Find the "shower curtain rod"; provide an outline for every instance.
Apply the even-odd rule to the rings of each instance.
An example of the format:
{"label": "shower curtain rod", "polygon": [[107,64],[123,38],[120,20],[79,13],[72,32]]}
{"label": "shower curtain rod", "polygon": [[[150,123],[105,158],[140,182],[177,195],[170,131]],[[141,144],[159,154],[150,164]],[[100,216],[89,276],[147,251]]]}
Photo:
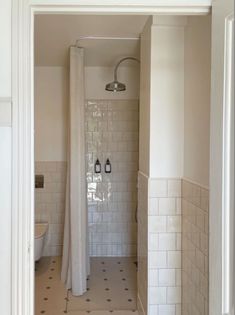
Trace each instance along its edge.
{"label": "shower curtain rod", "polygon": [[84,40],[140,40],[140,37],[113,37],[97,36],[83,36],[79,37],[76,41],[76,45],[78,45],[79,41]]}

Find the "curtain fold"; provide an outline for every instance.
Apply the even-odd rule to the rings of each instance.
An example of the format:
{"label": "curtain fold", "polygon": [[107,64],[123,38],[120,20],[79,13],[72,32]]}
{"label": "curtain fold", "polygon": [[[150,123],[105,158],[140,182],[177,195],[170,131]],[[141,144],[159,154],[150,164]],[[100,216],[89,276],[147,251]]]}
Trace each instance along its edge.
{"label": "curtain fold", "polygon": [[84,123],[85,119],[84,109],[85,105],[84,86],[84,48],[72,47],[70,49],[70,98],[69,121],[68,156],[67,178],[66,191],[66,206],[65,213],[64,236],[62,264],[61,278],[67,289],[71,289],[73,295],[78,296],[84,294],[87,288],[87,276],[89,273],[88,240],[87,227],[87,209],[86,188],[85,165],[85,127]]}

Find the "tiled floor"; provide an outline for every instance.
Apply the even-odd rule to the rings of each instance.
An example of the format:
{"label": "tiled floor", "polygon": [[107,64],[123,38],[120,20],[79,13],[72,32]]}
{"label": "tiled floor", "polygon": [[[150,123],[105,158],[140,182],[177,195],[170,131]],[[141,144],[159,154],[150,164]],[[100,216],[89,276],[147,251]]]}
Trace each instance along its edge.
{"label": "tiled floor", "polygon": [[67,313],[73,315],[84,315],[89,313],[92,315],[105,315],[111,313],[115,315],[125,315],[138,314],[136,310],[136,259],[127,257],[123,258],[91,258],[91,274],[88,278],[87,284],[88,290],[82,297],[73,297],[70,291],[66,291],[63,284],[60,279],[61,263],[61,257],[44,257],[36,264],[35,281],[35,304],[36,308],[35,315],[47,314],[50,315],[58,315]]}

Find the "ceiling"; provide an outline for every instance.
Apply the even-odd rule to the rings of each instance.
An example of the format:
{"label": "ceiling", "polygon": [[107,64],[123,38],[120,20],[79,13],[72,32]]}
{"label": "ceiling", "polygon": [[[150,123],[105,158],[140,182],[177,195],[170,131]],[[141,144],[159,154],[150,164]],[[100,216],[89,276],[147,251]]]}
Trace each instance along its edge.
{"label": "ceiling", "polygon": [[[147,20],[148,16],[108,15],[103,16],[101,15],[39,15],[35,17],[35,66],[66,66],[68,63],[68,56],[69,46],[75,45],[77,39],[82,36],[129,37],[139,37]],[[115,62],[124,56],[130,56],[139,57],[139,41],[129,40],[86,40],[80,40],[80,46],[85,47],[85,62],[86,66],[113,66]]]}

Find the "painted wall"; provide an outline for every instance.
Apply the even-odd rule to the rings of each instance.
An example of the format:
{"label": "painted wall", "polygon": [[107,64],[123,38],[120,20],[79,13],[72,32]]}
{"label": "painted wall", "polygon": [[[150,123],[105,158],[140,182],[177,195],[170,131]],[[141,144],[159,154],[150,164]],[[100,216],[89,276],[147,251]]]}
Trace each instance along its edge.
{"label": "painted wall", "polygon": [[150,89],[151,57],[151,32],[152,18],[149,18],[147,22],[141,35],[141,55],[140,84],[140,120],[139,131],[140,129],[139,136],[139,171],[148,176],[149,176],[149,164],[150,156],[149,158],[150,146]]}
{"label": "painted wall", "polygon": [[176,18],[162,17],[158,18],[156,15],[152,28],[151,71],[151,84],[150,135],[150,177],[181,177],[183,173],[183,157],[184,135],[184,42],[184,30],[185,18]]}
{"label": "painted wall", "polygon": [[139,76],[140,78],[139,71],[139,64],[134,61],[131,67],[120,66],[118,70],[118,80],[121,82],[126,84],[126,91],[115,93],[105,91],[105,85],[108,83],[113,81],[113,74],[114,68],[110,67],[85,67],[85,91],[86,99],[139,99]]}
{"label": "painted wall", "polygon": [[69,86],[68,85],[68,72],[65,68],[59,67],[36,67],[35,70],[35,161],[66,161],[67,141],[68,113],[68,102],[69,98],[68,93]]}
{"label": "painted wall", "polygon": [[0,153],[0,172],[1,176],[0,189],[0,214],[3,219],[0,221],[0,238],[4,240],[0,249],[0,273],[1,283],[0,290],[1,312],[5,314],[11,314],[11,231],[11,184],[12,186],[11,177],[11,156],[11,138],[12,134],[11,129],[11,100],[11,32],[11,1],[0,0],[0,27],[1,31],[0,50]]}
{"label": "painted wall", "polygon": [[184,108],[185,112],[184,123],[185,127],[184,140],[184,177],[194,181],[199,184],[209,187],[209,177],[210,127],[210,87],[211,65],[211,17],[189,17],[187,26],[185,29],[185,104]]}
{"label": "painted wall", "polygon": [[1,30],[4,30],[4,32],[1,32],[0,51],[0,61],[1,59],[0,66],[0,97],[7,97],[11,96],[11,1],[7,1],[1,0],[0,3],[0,24]]}

